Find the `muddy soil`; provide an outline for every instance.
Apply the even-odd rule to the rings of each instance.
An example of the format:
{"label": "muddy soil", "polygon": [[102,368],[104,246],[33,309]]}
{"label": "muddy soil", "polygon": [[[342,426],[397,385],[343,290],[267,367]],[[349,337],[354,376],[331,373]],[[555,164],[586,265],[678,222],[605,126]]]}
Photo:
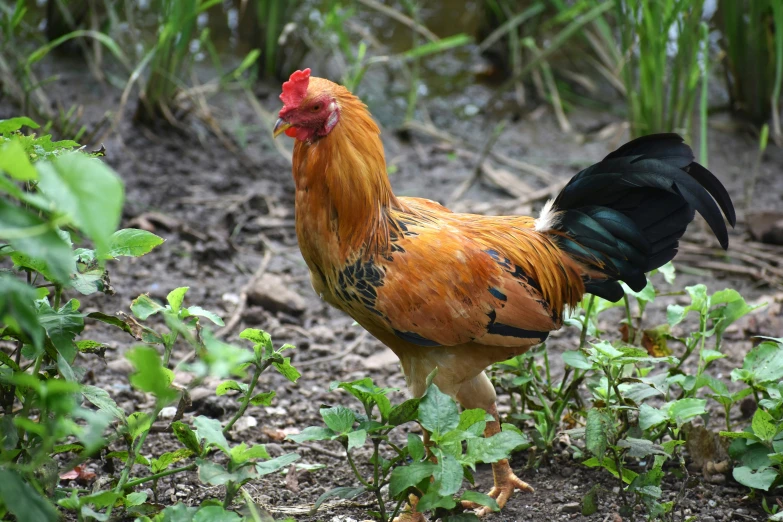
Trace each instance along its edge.
{"label": "muddy soil", "polygon": [[[262,376],[258,389],[278,391],[272,407],[251,407],[247,414],[258,423],[240,423],[232,434],[235,441],[266,444],[272,456],[296,450],[302,457],[301,463],[325,466],[313,471],[299,471],[295,480],[276,472],[248,485],[253,497],[277,518],[291,516],[298,520],[356,521],[367,519],[368,498],[353,502],[329,502],[315,516],[307,513],[317,497],[332,487],[358,484],[334,442],[300,446],[275,439],[277,434],[320,424],[319,407],[324,404],[354,405],[347,394],[327,391],[330,381],[372,377],[378,385],[399,388],[391,400],[399,402],[406,397],[404,382],[393,355],[379,343],[363,334],[351,319],[323,304],[311,290],[307,271],[298,251],[294,229],[293,185],[289,161],[273,147],[269,134],[243,99],[215,99],[223,126],[235,132],[244,131],[247,143],[239,154],[230,152],[200,124],[190,121],[187,133],[167,127],[152,128],[135,126],[126,119],[105,143],[108,161],[121,175],[128,191],[122,226],[149,226],[167,242],[144,258],[114,263],[110,268],[116,295],[84,298],[86,311],[127,312],[130,301],[143,292],[161,301],[176,286],[190,286],[186,300],[228,318],[233,314],[240,290],[270,251],[266,274],[283,282],[293,295],[282,296],[282,302],[252,300],[228,339],[233,341],[245,326],[268,330],[277,344],[294,343],[293,362],[303,374],[296,386],[271,373]],[[488,517],[487,521],[619,520],[616,484],[605,474],[584,468],[564,451],[534,468],[526,467],[530,454],[516,454],[511,464],[520,476],[536,488],[535,494],[515,494],[501,513]],[[569,114],[575,133],[562,134],[552,113],[543,107],[509,123],[493,150],[505,157],[527,161],[549,172],[554,180],[565,180],[627,139],[616,116],[579,109]],[[386,129],[383,136],[395,192],[448,202],[448,195],[473,174],[475,156],[414,131],[404,138]],[[693,473],[677,509],[681,516],[703,521],[763,520],[759,500],[747,498],[745,489],[726,477],[723,484],[714,484]],[[125,412],[150,410],[151,400],[128,386],[129,366],[123,355],[134,343],[127,335],[89,322],[84,335],[109,344],[106,360],[85,356],[80,363],[90,369],[88,382],[108,390]],[[481,108],[492,95],[491,89],[474,85],[467,94],[425,101],[435,126],[465,140],[479,151],[498,118],[464,115],[467,104]],[[725,129],[730,120],[717,118],[710,134],[710,166],[738,201],[756,153],[754,140]],[[119,92],[96,84],[84,70],[62,66],[57,93],[64,103],[85,105],[87,125],[118,106]],[[780,306],[771,306],[746,319],[730,332],[723,348],[729,356],[713,368],[714,375],[727,379],[731,368],[740,365],[754,335],[783,336]],[[516,206],[506,190],[480,180],[454,206],[479,212],[536,212],[544,199]],[[772,146],[760,172],[753,207],[772,210],[783,205],[783,151]],[[196,504],[206,498],[221,496],[219,489],[202,486],[193,472],[160,480],[157,501]],[[712,290],[727,287],[739,288],[750,301],[774,301],[775,291],[744,278],[719,274],[698,276],[681,273],[675,287],[702,282]],[[214,396],[214,383],[195,391],[193,405],[183,420],[206,414],[225,422],[238,407],[234,398]],[[561,352],[574,347],[578,339],[573,329],[551,336],[548,347],[558,373]],[[584,518],[574,505],[596,484],[600,484],[597,514]],[[148,439],[145,453],[151,458],[174,448],[169,435],[155,434]],[[277,86],[261,86],[258,94],[270,112],[278,109]],[[479,466],[475,489],[487,492],[493,480],[489,466]],[[517,179],[534,191],[552,182],[516,171]],[[601,140],[591,132],[615,123],[621,131]],[[665,497],[674,498],[684,484],[676,479],[665,487]],[[649,325],[663,318],[665,301],[650,311]],[[16,115],[16,108],[3,101],[0,118]],[[184,346],[176,346],[173,362],[188,355]],[[606,329],[615,333],[614,316],[608,314]],[[703,222],[692,225],[690,235],[701,234]],[[508,411],[507,398],[500,396],[500,413]],[[741,225],[731,235],[740,238],[745,232]],[[92,470],[101,476],[100,463]]]}

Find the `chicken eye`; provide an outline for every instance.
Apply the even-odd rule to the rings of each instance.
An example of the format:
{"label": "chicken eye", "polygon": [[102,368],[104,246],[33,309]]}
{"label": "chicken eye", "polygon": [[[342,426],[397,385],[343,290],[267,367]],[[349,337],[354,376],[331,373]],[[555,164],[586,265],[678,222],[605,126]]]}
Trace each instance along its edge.
{"label": "chicken eye", "polygon": [[314,112],[316,112],[320,110],[321,106],[320,104],[316,104],[312,106],[311,109]]}

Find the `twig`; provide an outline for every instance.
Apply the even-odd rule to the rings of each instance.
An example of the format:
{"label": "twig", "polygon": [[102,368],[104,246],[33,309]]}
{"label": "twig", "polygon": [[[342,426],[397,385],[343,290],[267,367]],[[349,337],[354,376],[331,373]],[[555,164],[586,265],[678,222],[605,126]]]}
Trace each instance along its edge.
{"label": "twig", "polygon": [[411,18],[402,13],[375,0],[357,0],[361,3],[368,7],[376,10],[414,30],[432,42],[440,41],[440,38],[424,26],[416,22]]}
{"label": "twig", "polygon": [[339,459],[343,459],[345,456],[341,453],[336,452],[322,447],[311,443],[303,442],[298,444],[298,447],[303,447],[311,450],[315,452],[319,453]]}
{"label": "twig", "polygon": [[301,367],[317,365],[344,357],[352,352],[360,346],[367,336],[367,332],[363,331],[349,346],[342,351],[331,355],[297,363],[297,367],[301,368]]}
{"label": "twig", "polygon": [[449,206],[462,197],[467,190],[481,178],[484,162],[508,123],[508,117],[497,124],[491,135],[487,140],[480,154],[470,177],[458,186],[453,192],[449,200]]}
{"label": "twig", "polygon": [[271,251],[268,246],[263,257],[255,273],[241,289],[239,297],[239,302],[224,327],[217,331],[215,337],[219,339],[224,337],[232,331],[237,325],[241,319],[243,313],[247,306],[248,294],[255,284],[263,275],[266,271],[271,258]]}
{"label": "twig", "polygon": [[[459,149],[461,153],[476,155],[472,149],[476,149],[475,145],[434,127],[433,125],[414,120],[404,124],[400,129],[412,131],[417,131],[421,133],[448,143]],[[489,155],[495,160],[505,165],[533,175],[545,181],[550,183],[557,180],[555,176],[542,168],[523,161],[511,158],[495,151],[490,151]]]}

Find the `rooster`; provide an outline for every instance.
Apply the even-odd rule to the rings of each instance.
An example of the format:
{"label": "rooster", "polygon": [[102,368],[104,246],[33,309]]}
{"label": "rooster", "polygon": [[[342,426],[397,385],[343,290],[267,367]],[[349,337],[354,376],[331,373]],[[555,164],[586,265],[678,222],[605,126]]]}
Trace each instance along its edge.
{"label": "rooster", "polygon": [[[624,296],[620,281],[639,292],[646,284],[645,274],[674,258],[681,237],[698,210],[725,250],[729,243],[723,214],[733,227],[736,217],[729,194],[714,175],[695,161],[691,150],[677,134],[657,134],[635,139],[572,178],[556,198],[546,203],[538,218],[519,216],[485,216],[455,213],[431,200],[395,196],[389,183],[380,131],[365,105],[344,87],[325,79],[310,76],[310,69],[294,72],[282,87],[282,106],[272,134],[294,137],[293,161],[296,229],[300,249],[310,271],[313,288],[321,298],[349,315],[397,355],[413,396],[424,395],[427,376],[437,367],[434,383],[466,408],[482,408],[496,419],[487,423],[485,437],[500,432],[495,391],[484,371],[491,364],[523,353],[562,326],[564,311],[575,306],[586,292],[615,302]],[[492,464],[494,484],[490,494],[501,508],[515,490],[533,490],[515,475],[506,459]],[[424,520],[413,505],[407,520]]]}

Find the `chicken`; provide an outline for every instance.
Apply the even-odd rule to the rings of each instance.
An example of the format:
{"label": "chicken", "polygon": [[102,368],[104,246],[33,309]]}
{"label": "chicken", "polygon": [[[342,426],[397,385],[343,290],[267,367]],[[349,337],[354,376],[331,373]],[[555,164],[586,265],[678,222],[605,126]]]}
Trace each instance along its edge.
{"label": "chicken", "polygon": [[[293,154],[297,235],[301,251],[311,274],[312,287],[321,298],[346,313],[397,355],[413,396],[424,395],[428,374],[438,367],[434,383],[466,408],[483,408],[497,420],[487,424],[485,437],[499,432],[495,390],[483,370],[493,363],[521,354],[547,338],[549,332],[561,327],[565,309],[575,306],[586,292],[617,302],[623,295],[621,280],[637,291],[646,285],[645,274],[674,258],[680,238],[698,210],[725,250],[729,238],[721,210],[733,227],[736,216],[728,193],[712,173],[694,161],[692,151],[677,134],[650,135],[632,141],[575,176],[554,200],[547,203],[538,218],[519,216],[484,216],[454,213],[432,200],[395,196],[389,183],[379,129],[363,103],[343,87],[322,78],[310,77],[310,69],[295,72],[283,86],[280,98],[284,104],[274,129],[275,137],[283,133],[295,139]],[[492,463],[495,484],[490,493],[502,507],[515,489],[533,490],[513,473],[507,460]]]}

